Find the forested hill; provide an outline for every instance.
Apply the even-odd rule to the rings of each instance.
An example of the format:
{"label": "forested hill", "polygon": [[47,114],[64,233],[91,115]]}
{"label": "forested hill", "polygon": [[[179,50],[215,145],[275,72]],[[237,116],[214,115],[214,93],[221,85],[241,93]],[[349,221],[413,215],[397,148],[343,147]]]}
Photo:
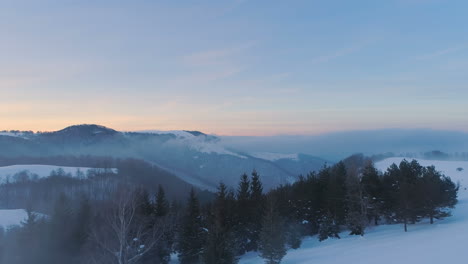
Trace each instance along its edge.
{"label": "forested hill", "polygon": [[220,144],[220,138],[197,131],[166,131],[120,132],[113,129],[97,125],[79,125],[52,132],[34,132],[8,131],[0,132],[0,157],[9,158],[26,157],[77,156],[87,155],[116,158],[132,158],[144,160],[176,175],[189,183],[204,189],[214,190],[220,181],[234,187],[240,174],[256,169],[261,176],[266,188],[269,189],[280,184],[285,184],[295,181],[299,175],[320,169],[326,161],[312,156],[296,153],[287,155],[275,153],[246,153],[227,148]]}

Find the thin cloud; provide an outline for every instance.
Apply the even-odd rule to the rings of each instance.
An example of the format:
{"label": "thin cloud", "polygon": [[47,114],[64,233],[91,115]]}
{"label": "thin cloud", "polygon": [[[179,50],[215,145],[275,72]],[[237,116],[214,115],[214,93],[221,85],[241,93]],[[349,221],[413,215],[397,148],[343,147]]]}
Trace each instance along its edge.
{"label": "thin cloud", "polygon": [[457,52],[464,49],[466,47],[464,46],[455,46],[457,47],[453,47],[447,48],[433,52],[416,57],[416,60],[428,60],[432,59]]}

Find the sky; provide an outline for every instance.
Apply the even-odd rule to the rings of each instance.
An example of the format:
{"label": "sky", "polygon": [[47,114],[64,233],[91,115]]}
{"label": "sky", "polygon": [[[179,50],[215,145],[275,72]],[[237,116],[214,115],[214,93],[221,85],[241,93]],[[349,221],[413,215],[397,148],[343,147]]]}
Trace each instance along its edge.
{"label": "sky", "polygon": [[0,0],[0,129],[51,131],[75,124],[95,123],[121,130],[197,130],[220,135],[303,135],[338,131],[394,128],[468,131],[468,0],[293,0],[289,1],[235,0],[191,1],[121,0]]}

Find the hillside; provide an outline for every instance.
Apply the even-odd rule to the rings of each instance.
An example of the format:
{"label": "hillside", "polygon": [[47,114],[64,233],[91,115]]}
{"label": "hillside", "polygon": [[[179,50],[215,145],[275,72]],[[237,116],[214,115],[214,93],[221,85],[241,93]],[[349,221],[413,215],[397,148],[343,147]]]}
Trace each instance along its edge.
{"label": "hillside", "polygon": [[[468,169],[468,162],[418,160],[422,166],[434,166],[455,181],[459,181],[461,185],[458,198],[459,202],[453,212],[453,216],[436,222],[432,226],[426,221],[409,226],[408,233],[403,232],[403,225],[385,225],[367,229],[364,237],[350,236],[345,231],[340,235],[343,239],[331,239],[321,242],[315,237],[305,239],[301,248],[297,250],[290,250],[282,262],[284,264],[319,264],[354,263],[367,264],[376,263],[383,264],[406,263],[464,263],[468,257],[466,249],[466,240],[468,236],[468,193],[467,189]],[[264,263],[263,259],[250,252],[239,260],[241,264],[259,264]],[[393,163],[398,163],[404,158],[389,158],[375,164],[379,170],[385,170]],[[459,172],[457,168],[465,168]]]}
{"label": "hillside", "polygon": [[176,175],[187,182],[204,189],[214,190],[220,181],[232,186],[236,185],[240,176],[244,173],[251,173],[255,168],[259,173],[267,189],[275,186],[293,181],[300,175],[321,168],[326,161],[312,156],[303,154],[259,153],[245,153],[225,146],[218,137],[197,131],[157,131],[121,132],[98,125],[77,125],[53,132],[32,133],[20,132],[5,132],[0,135],[0,163],[3,156],[7,158],[29,156],[37,157],[58,156],[74,156],[87,155],[118,158],[134,158],[144,160]]}

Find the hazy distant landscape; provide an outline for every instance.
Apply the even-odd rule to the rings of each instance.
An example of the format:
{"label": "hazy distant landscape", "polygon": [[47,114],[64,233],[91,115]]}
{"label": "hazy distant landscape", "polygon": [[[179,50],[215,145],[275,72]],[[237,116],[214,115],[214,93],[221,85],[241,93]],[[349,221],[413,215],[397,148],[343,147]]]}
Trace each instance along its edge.
{"label": "hazy distant landscape", "polygon": [[0,264],[366,264],[465,263],[468,258],[468,120],[468,0],[424,0],[348,1],[340,0],[255,1],[251,0],[145,1],[0,0],[0,198]]}

